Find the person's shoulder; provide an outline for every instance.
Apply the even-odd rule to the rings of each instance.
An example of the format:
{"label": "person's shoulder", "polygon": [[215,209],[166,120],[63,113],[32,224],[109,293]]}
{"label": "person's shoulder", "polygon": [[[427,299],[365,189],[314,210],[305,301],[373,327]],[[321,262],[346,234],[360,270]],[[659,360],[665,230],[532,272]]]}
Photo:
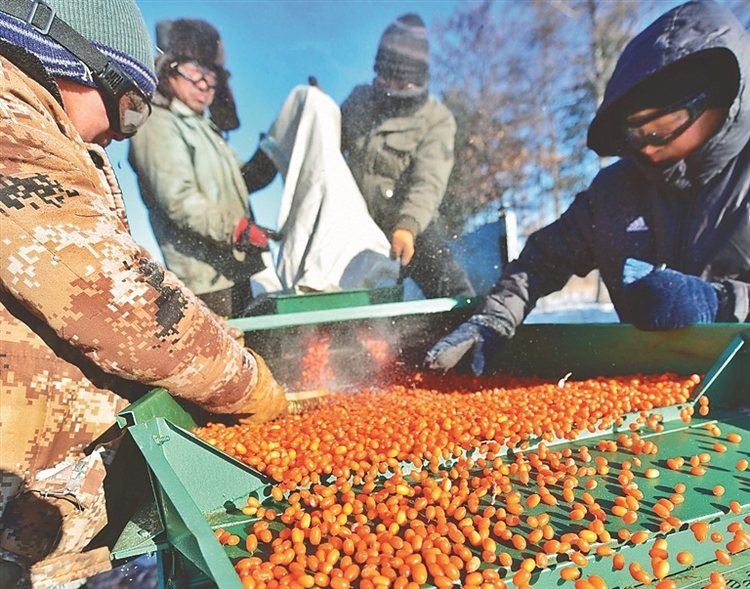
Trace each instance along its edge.
{"label": "person's shoulder", "polygon": [[628,158],[621,158],[603,168],[597,173],[586,192],[590,198],[602,198],[608,200],[616,198],[615,194],[621,195],[640,190],[646,179],[634,161]]}
{"label": "person's shoulder", "polygon": [[353,89],[343,103],[342,108],[347,105],[351,107],[359,106],[363,107],[371,105],[374,100],[374,90],[371,84],[362,84],[354,87]]}
{"label": "person's shoulder", "polygon": [[455,118],[451,110],[446,105],[433,95],[430,94],[426,102],[419,110],[416,114],[427,118],[431,123],[440,122],[444,122],[449,123],[455,126]]}

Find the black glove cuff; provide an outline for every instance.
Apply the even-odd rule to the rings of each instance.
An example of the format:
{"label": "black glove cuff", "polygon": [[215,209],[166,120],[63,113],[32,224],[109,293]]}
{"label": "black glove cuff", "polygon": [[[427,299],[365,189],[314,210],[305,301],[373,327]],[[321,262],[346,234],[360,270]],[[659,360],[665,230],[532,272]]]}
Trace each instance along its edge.
{"label": "black glove cuff", "polygon": [[715,322],[720,323],[735,322],[734,309],[735,305],[734,296],[734,291],[730,283],[724,282],[713,282],[711,284],[716,293],[718,301],[718,308]]}
{"label": "black glove cuff", "polygon": [[467,321],[470,323],[486,327],[496,332],[499,337],[505,339],[511,339],[516,331],[506,318],[500,316],[483,314],[475,314]]}

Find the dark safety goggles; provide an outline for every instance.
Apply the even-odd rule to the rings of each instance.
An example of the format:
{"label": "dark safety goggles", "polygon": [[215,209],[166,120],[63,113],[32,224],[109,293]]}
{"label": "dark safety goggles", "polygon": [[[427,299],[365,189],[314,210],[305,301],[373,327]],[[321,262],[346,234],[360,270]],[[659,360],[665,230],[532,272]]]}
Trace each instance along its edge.
{"label": "dark safety goggles", "polygon": [[703,91],[696,95],[672,105],[654,111],[645,115],[636,117],[632,116],[627,118],[624,125],[625,137],[629,145],[638,150],[648,145],[661,146],[668,144],[687,130],[708,108],[707,92]]}
{"label": "dark safety goggles", "polygon": [[172,62],[169,67],[177,74],[196,85],[202,81],[206,84],[209,89],[216,89],[218,82],[218,78],[217,73],[213,69],[207,68],[195,61]]}
{"label": "dark safety goggles", "polygon": [[151,105],[148,99],[129,76],[114,61],[109,60],[104,69],[91,74],[103,98],[111,129],[117,136],[125,138],[133,136],[143,125],[151,114]]}

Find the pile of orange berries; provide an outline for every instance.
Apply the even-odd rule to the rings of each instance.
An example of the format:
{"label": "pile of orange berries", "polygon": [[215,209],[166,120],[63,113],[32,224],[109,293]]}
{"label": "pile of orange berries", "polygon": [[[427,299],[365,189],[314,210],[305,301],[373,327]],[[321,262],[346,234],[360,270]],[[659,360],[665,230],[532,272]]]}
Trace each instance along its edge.
{"label": "pile of orange berries", "polygon": [[[656,444],[638,432],[664,429],[658,407],[686,404],[700,378],[673,375],[610,377],[552,383],[538,379],[415,374],[399,384],[349,395],[332,394],[321,408],[261,425],[208,425],[195,432],[203,439],[276,480],[269,499],[250,496],[242,513],[258,519],[248,527],[245,539],[219,528],[217,538],[224,544],[244,546],[250,555],[234,563],[245,588],[304,587],[417,588],[429,582],[436,587],[503,588],[512,583],[517,589],[529,588],[533,575],[557,563],[560,577],[581,589],[601,589],[608,586],[598,574],[582,574],[591,556],[612,557],[613,571],[627,567],[622,554],[613,549],[620,543],[641,544],[654,539],[654,532],[627,528],[644,515],[637,479],[659,477],[656,467],[639,471],[641,456],[657,454]],[[660,537],[650,549],[651,564],[631,562],[627,568],[635,581],[671,589],[665,539]],[[685,499],[678,485],[670,496],[656,502],[648,516],[659,522],[658,531],[666,534],[682,524],[673,511]],[[732,536],[715,555],[720,563],[731,561],[731,554],[750,547],[750,535],[738,521],[730,531]],[[596,448],[585,446],[582,439],[623,424],[627,413],[638,416],[616,439],[599,439]],[[604,476],[622,490],[611,506],[598,503],[594,493]],[[630,458],[611,464],[604,454],[618,450]],[[681,470],[685,457],[667,460],[670,469]],[[724,437],[725,443],[738,444],[742,438],[736,431]],[[693,407],[687,404],[679,415],[689,422]],[[705,464],[700,457],[687,457],[693,469]],[[710,532],[708,528],[692,530],[697,540]],[[730,503],[731,512],[740,513],[742,506],[735,500]],[[676,557],[681,564],[693,556],[682,552]],[[551,444],[557,440],[578,440],[576,444]],[[709,405],[699,402],[700,414],[706,413]],[[559,518],[568,517],[567,530]],[[716,485],[714,495],[724,494]]]}

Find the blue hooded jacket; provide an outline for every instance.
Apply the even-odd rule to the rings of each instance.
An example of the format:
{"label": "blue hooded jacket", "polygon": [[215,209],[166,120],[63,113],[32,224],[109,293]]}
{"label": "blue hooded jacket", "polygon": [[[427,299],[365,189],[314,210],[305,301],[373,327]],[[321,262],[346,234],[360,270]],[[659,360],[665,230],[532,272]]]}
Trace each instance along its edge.
{"label": "blue hooded jacket", "polygon": [[[620,159],[599,172],[586,191],[581,192],[560,219],[531,235],[519,258],[509,264],[475,315],[476,320],[510,336],[542,296],[561,289],[573,274],[583,277],[598,267],[621,321],[629,322],[631,315],[623,295],[622,270],[628,256],[702,278],[711,282],[722,282],[728,290],[732,321],[748,322],[750,294],[750,124],[748,77],[750,70],[750,35],[730,11],[710,0],[684,3],[663,15],[630,42],[620,57],[605,93],[605,98],[589,128],[588,145],[601,155],[620,155]],[[649,85],[652,89],[669,65],[702,52],[714,56],[730,75],[708,77],[729,105],[727,118],[717,133],[683,160],[656,166],[627,147],[617,123],[639,89]]]}

